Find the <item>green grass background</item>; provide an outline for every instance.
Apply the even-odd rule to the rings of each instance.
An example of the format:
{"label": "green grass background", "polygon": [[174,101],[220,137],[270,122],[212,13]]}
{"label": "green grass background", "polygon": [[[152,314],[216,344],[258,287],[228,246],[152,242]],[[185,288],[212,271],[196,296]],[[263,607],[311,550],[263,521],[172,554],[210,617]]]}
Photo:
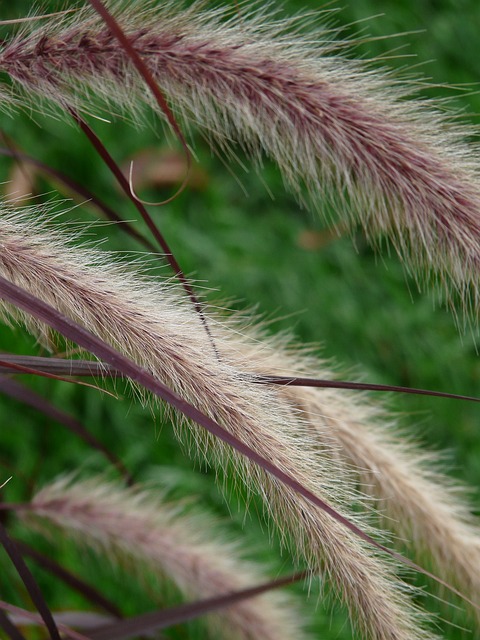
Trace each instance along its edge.
{"label": "green grass background", "polygon": [[[207,181],[203,189],[186,191],[173,204],[152,211],[185,272],[198,279],[206,300],[238,309],[253,309],[268,320],[271,332],[290,329],[299,341],[318,343],[319,354],[341,363],[349,375],[373,382],[422,387],[463,394],[479,395],[478,331],[458,331],[452,315],[436,303],[428,291],[419,292],[392,251],[376,254],[366,243],[360,231],[353,238],[332,236],[319,216],[301,208],[284,187],[276,169],[267,160],[261,171],[233,166],[236,179],[194,133],[195,151]],[[437,86],[424,91],[425,96],[451,97],[451,108],[463,110],[463,120],[479,124],[480,103],[476,84],[480,75],[478,56],[480,5],[476,0],[451,1],[403,0],[357,0],[337,13],[334,20],[346,26],[346,35],[365,39],[353,52],[355,56],[391,58],[377,63],[398,68],[413,67]],[[41,379],[24,382],[75,415],[124,460],[137,479],[167,484],[174,495],[198,497],[198,503],[228,519],[232,535],[242,535],[261,558],[277,558],[279,549],[268,551],[268,538],[254,511],[245,521],[241,500],[226,488],[226,500],[212,480],[213,474],[199,463],[192,462],[158,412],[140,407],[126,390],[118,387],[122,402],[83,388]],[[60,473],[79,472],[84,475],[105,469],[103,460],[58,425],[6,398],[0,397],[0,460],[11,466],[0,477],[15,474],[4,494],[10,500],[25,500],[32,482],[37,487]],[[389,402],[412,434],[434,450],[445,452],[445,469],[471,489],[474,506],[480,506],[480,413],[477,405],[446,400],[397,396]],[[134,219],[137,213],[118,193],[109,174],[80,132],[64,121],[45,116],[16,112],[1,115],[1,127],[21,149],[70,174],[113,205],[125,218]],[[162,604],[157,594],[145,597],[133,579],[127,581],[105,561],[100,562],[60,542],[59,558],[134,613]],[[140,150],[161,147],[166,142],[153,114],[146,114],[146,126],[138,129],[118,119],[107,125],[91,121],[114,157],[121,163]],[[351,638],[344,612],[317,601],[314,589],[305,607],[313,615],[315,635],[326,640]],[[0,349],[20,353],[39,353],[39,347],[19,328],[1,328]],[[53,607],[80,607],[82,602],[39,571],[35,572]],[[24,605],[27,601],[22,586],[2,554],[0,578],[1,593]],[[89,228],[89,237],[108,237],[103,247],[137,252],[139,248],[114,227]],[[24,15],[32,3],[0,1],[0,19]],[[444,619],[471,626],[460,613],[426,599],[422,604],[435,607]],[[311,0],[283,2],[283,15],[322,7]],[[173,638],[204,637],[198,624],[168,631]],[[11,521],[12,530],[51,554],[54,549]],[[38,181],[37,188],[42,200],[59,199],[49,182]],[[97,218],[87,206],[67,214],[68,219],[91,221]],[[449,638],[472,638],[472,634],[441,623],[442,634]],[[321,239],[317,249],[305,249],[302,240],[306,233]],[[11,161],[0,161],[1,181],[11,176]],[[148,199],[164,199],[172,190],[141,193]],[[287,571],[289,563],[285,555],[277,564]],[[144,260],[153,273],[157,269],[150,257]],[[467,85],[460,91],[442,85]],[[44,6],[56,9],[60,4],[52,2]],[[164,266],[158,276],[170,274]]]}

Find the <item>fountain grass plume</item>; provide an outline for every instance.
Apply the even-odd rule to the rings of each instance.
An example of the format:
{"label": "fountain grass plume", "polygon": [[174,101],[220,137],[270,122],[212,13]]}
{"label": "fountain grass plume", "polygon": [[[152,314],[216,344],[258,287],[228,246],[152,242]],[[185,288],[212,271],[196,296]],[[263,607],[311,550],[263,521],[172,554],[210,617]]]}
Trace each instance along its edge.
{"label": "fountain grass plume", "polygon": [[[116,262],[111,254],[70,244],[66,235],[42,225],[40,219],[5,215],[0,219],[0,275],[46,302],[96,335],[141,366],[239,439],[365,530],[369,530],[365,519],[351,511],[350,504],[359,499],[346,468],[326,436],[320,448],[297,408],[284,401],[279,390],[250,382],[246,373],[249,364],[230,357],[229,331],[213,317],[208,318],[219,357],[205,342],[205,333],[193,308],[176,287],[138,276]],[[321,572],[350,609],[352,619],[360,635],[377,640],[401,640],[431,637],[417,618],[417,611],[406,595],[409,588],[394,577],[390,559],[374,550],[326,513],[245,459],[241,459],[217,440],[191,425],[195,450],[213,458],[220,468],[233,474],[249,488],[262,496],[266,510],[276,524],[284,544],[314,572]],[[37,335],[45,335],[45,328],[8,306],[5,311],[26,323]],[[186,425],[180,420],[179,433],[184,434]]]}
{"label": "fountain grass plume", "polygon": [[[122,564],[141,581],[145,571],[161,580],[168,579],[189,599],[201,599],[233,592],[265,581],[265,567],[246,560],[239,544],[226,540],[218,523],[211,517],[180,504],[165,500],[157,487],[128,489],[98,477],[82,481],[63,477],[45,486],[32,498],[29,508],[18,512],[27,525],[50,537],[60,534],[72,539],[84,548],[93,548],[99,555],[110,557],[114,565]],[[306,640],[305,620],[294,597],[276,591],[243,601],[207,618],[213,637],[228,637],[234,640]]]}
{"label": "fountain grass plume", "polygon": [[[344,219],[361,223],[367,236],[375,243],[388,236],[407,267],[420,282],[427,277],[440,285],[452,307],[458,297],[476,321],[479,303],[480,217],[479,146],[465,141],[472,131],[456,123],[433,103],[407,97],[418,92],[418,85],[398,81],[389,71],[375,69],[375,64],[349,60],[342,43],[335,42],[330,29],[305,32],[299,19],[276,20],[272,10],[242,7],[241,17],[224,9],[207,10],[202,2],[184,9],[175,2],[152,3],[138,1],[127,3],[112,1],[107,3],[128,38],[149,69],[169,103],[186,126],[200,127],[214,144],[227,149],[238,143],[257,160],[264,153],[278,164],[285,179],[302,200],[307,190],[317,205],[329,197]],[[0,47],[0,69],[11,77],[10,97],[26,106],[39,98],[91,112],[95,104],[136,113],[142,104],[154,102],[127,54],[93,10],[85,6],[73,14],[24,26]]]}

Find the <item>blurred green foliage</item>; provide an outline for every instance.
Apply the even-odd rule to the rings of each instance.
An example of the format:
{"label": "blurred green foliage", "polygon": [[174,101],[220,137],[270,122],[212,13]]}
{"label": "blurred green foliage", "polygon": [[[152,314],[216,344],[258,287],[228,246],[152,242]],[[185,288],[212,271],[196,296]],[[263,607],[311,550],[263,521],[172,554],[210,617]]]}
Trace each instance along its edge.
{"label": "blurred green foliage", "polygon": [[[345,365],[345,378],[436,389],[454,393],[479,395],[480,365],[477,352],[478,336],[476,329],[457,330],[452,314],[436,304],[428,291],[419,292],[392,251],[375,254],[358,231],[353,238],[332,234],[317,213],[302,209],[284,187],[276,169],[267,160],[260,171],[242,169],[239,163],[227,168],[209,149],[201,138],[194,133],[194,150],[205,177],[201,188],[188,190],[171,204],[152,212],[185,272],[194,277],[206,301],[235,309],[253,309],[268,321],[269,331],[291,330],[299,341],[319,343],[319,354]],[[464,120],[478,124],[480,114],[478,39],[480,8],[478,0],[357,0],[328,18],[344,26],[343,37],[359,38],[350,55],[380,59],[378,64],[429,77],[433,87],[420,90],[423,95],[451,99],[451,108],[464,110]],[[244,520],[241,502],[227,490],[228,507],[203,466],[194,465],[157,412],[142,408],[122,385],[116,385],[122,402],[81,387],[31,377],[24,382],[75,415],[124,460],[138,480],[166,481],[177,495],[199,495],[208,508],[231,519],[232,530],[240,533]],[[61,473],[102,471],[104,462],[60,426],[2,396],[0,406],[0,461],[10,465],[0,476],[15,475],[5,492],[10,500],[26,499],[32,483],[41,484]],[[104,199],[128,219],[136,219],[136,212],[118,191],[111,177],[80,132],[66,120],[25,112],[1,115],[1,126],[12,142],[24,151],[70,174]],[[413,435],[435,450],[449,450],[447,463],[453,475],[478,491],[472,498],[480,505],[480,416],[478,405],[397,395],[390,404]],[[90,121],[119,164],[141,150],[162,148],[166,143],[163,129],[153,114],[147,114],[140,130],[118,118],[109,123]],[[58,553],[64,562],[97,584],[111,597],[127,603],[129,613],[153,607],[132,585],[112,576],[110,567],[93,562],[66,545]],[[346,639],[351,636],[342,613],[333,614],[320,602],[314,627],[322,639]],[[18,328],[1,328],[0,350],[22,353],[40,353],[39,347]],[[88,227],[88,237],[109,238],[103,247],[136,253],[141,249],[115,227]],[[72,607],[78,602],[38,571],[38,577],[53,606]],[[32,3],[26,0],[0,1],[0,20],[25,15]],[[282,3],[281,16],[323,7],[312,0],[292,0]],[[267,537],[254,517],[246,519],[247,539],[266,546]],[[0,586],[3,594],[23,592],[11,569],[2,571]],[[40,201],[70,197],[56,194],[52,185],[40,178],[36,184]],[[64,214],[67,219],[89,222],[98,218],[87,205]],[[134,257],[159,276],[170,275],[166,266],[158,267],[155,259],[135,253]],[[142,192],[144,198],[158,200],[172,194],[174,186]],[[170,631],[171,638],[193,637],[202,632],[191,627]],[[12,176],[12,162],[0,160],[1,182]],[[447,625],[443,631],[447,638],[467,637],[462,631]],[[447,621],[455,617],[451,607],[440,611]],[[59,8],[59,2],[41,4],[48,9]],[[313,610],[316,600],[311,596],[307,606]],[[248,2],[239,6],[240,13],[250,6]],[[22,530],[22,536],[39,542]],[[3,27],[0,38],[10,31]]]}

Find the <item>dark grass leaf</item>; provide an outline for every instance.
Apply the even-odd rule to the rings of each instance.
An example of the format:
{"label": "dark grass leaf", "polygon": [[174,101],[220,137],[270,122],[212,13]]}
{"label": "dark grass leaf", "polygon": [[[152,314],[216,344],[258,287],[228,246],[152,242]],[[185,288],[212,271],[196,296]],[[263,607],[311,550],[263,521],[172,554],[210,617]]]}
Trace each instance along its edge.
{"label": "dark grass leaf", "polygon": [[[70,627],[74,627],[86,631],[113,623],[112,616],[86,611],[77,611],[72,610],[68,611],[52,611],[57,624],[61,623]],[[38,621],[17,614],[11,616],[12,621],[19,625],[26,626],[38,626]]]}
{"label": "dark grass leaf", "polygon": [[[164,237],[159,230],[141,202],[133,193],[119,166],[115,163],[104,146],[86,122],[72,108],[66,107],[77,122],[114,175],[127,196],[132,200],[153,235],[165,253],[168,261],[191,300],[200,318],[217,357],[218,353],[200,302]],[[186,174],[182,184],[175,195],[159,204],[165,204],[172,201],[184,190],[188,183],[192,160],[190,150],[183,134],[158,84],[120,26],[111,14],[99,0],[88,0],[93,8],[103,19],[113,35],[119,42],[151,91],[159,107],[166,117],[168,122],[178,138],[184,150],[186,159]]]}
{"label": "dark grass leaf", "polygon": [[[16,374],[31,374],[52,379],[59,381],[75,384],[92,388],[99,392],[104,393],[113,397],[116,398],[116,395],[103,388],[95,385],[71,379],[71,377],[66,378],[55,374],[37,369],[31,369],[21,364],[11,362],[7,364]],[[0,366],[8,363],[0,361]]]}
{"label": "dark grass leaf", "polygon": [[403,393],[408,394],[432,396],[453,399],[476,402],[480,402],[480,398],[430,390],[400,386],[365,383],[297,377],[272,376],[266,375],[252,380],[257,383],[291,386],[345,389]]}
{"label": "dark grass leaf", "polygon": [[[121,377],[122,373],[117,371],[108,364],[94,361],[75,359],[66,359],[50,357],[20,355],[0,353],[0,373],[14,374],[19,372],[14,365],[24,366],[32,370],[31,374],[37,371],[67,376],[86,377],[92,376],[113,377]],[[271,384],[287,386],[297,386],[359,390],[400,393],[431,396],[475,402],[480,402],[480,398],[431,390],[391,385],[384,385],[369,383],[299,377],[290,377],[265,374],[261,376],[250,376],[247,381],[260,384]],[[11,368],[7,363],[12,363]]]}
{"label": "dark grass leaf", "polygon": [[[0,611],[8,612],[15,616],[30,620],[41,626],[47,626],[41,616],[36,613],[23,609],[0,599]],[[59,622],[58,627],[64,635],[72,640],[91,640],[90,638],[70,628],[66,625]]]}
{"label": "dark grass leaf", "polygon": [[114,370],[107,364],[95,361],[36,356],[21,355],[6,353],[0,353],[0,374],[18,374],[17,364],[31,370],[30,373],[43,372],[65,376],[81,376],[92,377],[97,376],[108,377],[121,376],[122,374]]}
{"label": "dark grass leaf", "polygon": [[54,560],[40,553],[22,541],[16,540],[14,541],[24,557],[28,557],[35,561],[38,565],[56,577],[74,590],[81,594],[90,602],[97,607],[101,608],[112,615],[117,618],[123,618],[122,614],[119,608],[96,589],[63,567]]}
{"label": "dark grass leaf", "polygon": [[0,627],[7,635],[11,640],[26,640],[22,633],[20,631],[12,622],[6,614],[2,611],[0,611]]}
{"label": "dark grass leaf", "polygon": [[231,606],[245,599],[257,596],[268,591],[289,585],[308,578],[309,572],[301,572],[282,578],[276,579],[260,585],[228,594],[214,597],[162,610],[147,613],[127,619],[104,628],[93,630],[90,634],[90,640],[127,640],[140,634],[144,634],[177,625],[226,607]]}
{"label": "dark grass leaf", "polygon": [[[185,138],[158,84],[139,54],[131,44],[129,39],[111,13],[108,11],[100,0],[88,0],[94,9],[102,18],[110,30],[113,36],[117,39],[148,86],[152,93],[159,107],[166,117],[168,122],[178,138],[185,152],[187,163],[187,177],[190,170],[191,162],[191,154]],[[188,182],[185,180],[175,197],[181,192]],[[172,198],[164,202],[171,202]]]}
{"label": "dark grass leaf", "polygon": [[84,119],[70,107],[66,108],[80,127],[91,143],[94,148],[115,177],[118,183],[127,196],[133,203],[146,223],[151,233],[162,249],[168,262],[190,299],[200,319],[215,352],[218,358],[218,353],[215,346],[202,306],[192,286],[185,275],[174,255],[169,245],[143,204],[132,193],[129,184],[120,168],[97,135]]}
{"label": "dark grass leaf", "polygon": [[169,404],[254,463],[326,513],[365,542],[414,570],[430,578],[467,602],[475,609],[480,610],[480,605],[474,602],[448,583],[401,554],[378,542],[289,475],[264,458],[227,431],[226,429],[175,393],[144,369],[72,320],[64,316],[52,307],[0,276],[0,297],[49,326],[62,335],[106,362],[129,378]]}
{"label": "dark grass leaf", "polygon": [[33,576],[24,561],[21,554],[16,545],[9,537],[4,527],[0,521],[0,542],[3,546],[29,594],[32,601],[36,607],[48,630],[51,640],[60,640],[60,635],[52,614]]}

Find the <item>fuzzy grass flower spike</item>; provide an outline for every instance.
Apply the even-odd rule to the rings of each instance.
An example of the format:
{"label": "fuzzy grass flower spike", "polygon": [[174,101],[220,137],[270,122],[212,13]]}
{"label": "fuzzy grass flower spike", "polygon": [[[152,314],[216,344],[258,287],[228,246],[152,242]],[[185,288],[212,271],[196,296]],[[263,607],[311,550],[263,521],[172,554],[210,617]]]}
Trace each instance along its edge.
{"label": "fuzzy grass flower spike", "polygon": [[[419,279],[433,278],[450,294],[459,295],[476,318],[478,310],[479,216],[479,151],[476,145],[464,143],[472,131],[459,125],[432,104],[408,97],[417,90],[368,65],[349,59],[327,29],[308,33],[298,29],[298,20],[266,20],[264,11],[207,10],[202,3],[183,9],[178,3],[133,2],[108,4],[134,49],[142,58],[180,119],[202,129],[214,145],[228,149],[235,141],[257,160],[264,152],[278,164],[286,181],[303,200],[305,188],[316,205],[329,194],[337,212],[360,223],[374,243],[387,235],[405,261],[407,269]],[[133,71],[131,59],[103,21],[88,4],[81,10],[47,22],[28,23],[12,41],[4,44],[0,57],[0,67],[13,81],[10,100],[37,105],[39,98],[91,112],[93,104],[134,112],[152,99],[139,74]]]}

